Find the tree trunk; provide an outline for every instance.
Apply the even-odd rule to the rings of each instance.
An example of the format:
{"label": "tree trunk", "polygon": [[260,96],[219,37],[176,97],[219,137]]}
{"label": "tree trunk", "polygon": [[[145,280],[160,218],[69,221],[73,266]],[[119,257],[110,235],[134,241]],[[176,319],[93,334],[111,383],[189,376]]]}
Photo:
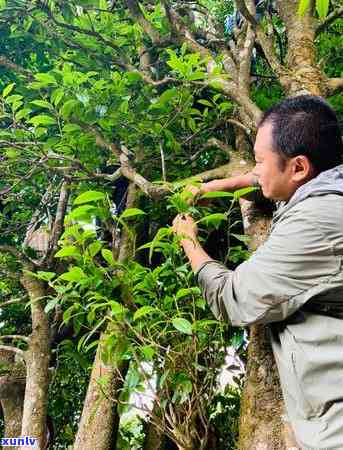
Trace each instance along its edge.
{"label": "tree trunk", "polygon": [[[107,334],[113,334],[115,331],[111,322],[106,330],[101,336],[96,355],[80,422],[74,445],[74,450],[108,450],[116,448],[116,443],[119,425],[119,416],[115,402],[120,388],[126,375],[128,368],[127,361],[118,367],[107,365],[102,361],[102,347]],[[124,230],[120,243],[119,255],[118,260],[122,262],[126,259],[132,256],[132,244],[128,235]],[[134,185],[130,183],[126,207],[130,208],[134,206],[136,199],[136,189]],[[106,378],[106,385],[101,384],[101,378]]]}
{"label": "tree trunk", "polygon": [[[26,353],[26,369],[27,373],[21,436],[31,436],[38,440],[38,449],[44,449],[46,437],[46,423],[48,399],[49,375],[48,371],[50,356],[50,340],[48,319],[44,309],[43,297],[46,295],[44,284],[40,281],[24,273],[21,281],[29,295],[31,303],[32,331],[28,349]],[[31,447],[21,446],[20,450],[27,449]]]}
{"label": "tree trunk", "polygon": [[[266,327],[262,325],[255,325],[250,327],[250,332],[246,378],[241,401],[241,405],[238,450],[276,450],[297,449],[297,444],[288,423],[283,421],[284,415],[284,404],[280,386],[279,377]],[[266,238],[270,224],[270,218],[261,214],[250,201],[240,200],[245,233],[252,237],[249,246],[252,251],[256,250]]]}
{"label": "tree trunk", "polygon": [[74,445],[74,450],[108,450],[115,447],[113,441],[116,433],[115,426],[117,413],[113,399],[121,383],[121,377],[125,378],[125,374],[127,369],[127,364],[115,369],[111,366],[104,364],[102,358],[103,343],[106,338],[106,333],[103,333],[99,343],[94,363],[90,381],[84,404],[82,415]]}
{"label": "tree trunk", "polygon": [[[0,377],[0,403],[2,408],[4,419],[5,428],[4,437],[7,438],[20,436],[21,434],[22,415],[25,389],[25,366],[21,363],[15,363],[14,360],[13,355],[4,351],[0,351],[0,362],[8,367],[9,373]],[[11,450],[15,450],[15,447],[9,446],[11,447],[5,447]]]}

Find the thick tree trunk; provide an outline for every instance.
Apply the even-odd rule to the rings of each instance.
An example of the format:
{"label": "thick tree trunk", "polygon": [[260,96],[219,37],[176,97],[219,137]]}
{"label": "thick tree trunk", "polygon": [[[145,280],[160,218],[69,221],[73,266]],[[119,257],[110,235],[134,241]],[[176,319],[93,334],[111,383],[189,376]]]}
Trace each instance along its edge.
{"label": "thick tree trunk", "polygon": [[[50,342],[49,327],[47,315],[44,311],[44,306],[43,299],[46,294],[44,284],[40,281],[24,273],[21,281],[29,295],[31,303],[32,331],[28,349],[26,353],[26,367],[27,373],[21,434],[24,436],[31,436],[38,440],[38,449],[44,449],[46,436],[46,424],[48,397],[49,378]],[[30,447],[21,446],[20,450],[28,449]]]}

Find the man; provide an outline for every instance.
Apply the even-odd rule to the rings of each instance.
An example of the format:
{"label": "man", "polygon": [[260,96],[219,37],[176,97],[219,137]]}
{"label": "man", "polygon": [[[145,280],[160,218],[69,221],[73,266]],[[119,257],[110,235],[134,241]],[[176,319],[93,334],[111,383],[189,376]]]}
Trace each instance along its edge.
{"label": "man", "polygon": [[232,271],[206,254],[198,242],[196,225],[189,215],[175,217],[173,224],[173,231],[181,237],[180,242],[189,259],[205,298],[217,318],[230,321],[235,327],[260,323],[269,324],[272,345],[279,372],[287,412],[299,446],[303,449],[343,449],[343,167],[342,163],[343,147],[336,114],[321,97],[300,96],[284,100],[264,113],[259,125],[254,149],[256,165],[252,173],[224,180],[216,180],[202,185],[201,192],[216,190],[231,190],[254,184],[254,176],[266,197],[277,201],[269,238],[250,258]]}

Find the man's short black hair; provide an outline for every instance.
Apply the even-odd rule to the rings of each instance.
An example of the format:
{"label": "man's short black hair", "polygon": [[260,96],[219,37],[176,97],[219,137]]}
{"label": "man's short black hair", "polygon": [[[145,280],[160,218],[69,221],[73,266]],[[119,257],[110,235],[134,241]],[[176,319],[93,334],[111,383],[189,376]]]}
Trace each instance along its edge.
{"label": "man's short black hair", "polygon": [[334,110],[331,107],[324,99],[318,96],[304,95],[288,98],[273,106],[263,114],[258,126],[260,127],[266,123],[272,123],[272,128],[273,150],[279,153],[282,158],[283,162],[287,159],[299,155],[306,155],[318,173],[329,169],[343,163],[343,144],[338,120]]}

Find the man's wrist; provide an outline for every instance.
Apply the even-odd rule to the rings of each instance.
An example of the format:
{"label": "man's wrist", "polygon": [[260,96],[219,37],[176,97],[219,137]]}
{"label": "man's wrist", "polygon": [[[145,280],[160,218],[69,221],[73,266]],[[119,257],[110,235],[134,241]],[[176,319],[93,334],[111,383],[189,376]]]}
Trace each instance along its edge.
{"label": "man's wrist", "polygon": [[188,236],[190,237],[185,237],[180,240],[180,244],[185,250],[188,248],[193,249],[199,244],[197,240],[196,236]]}

